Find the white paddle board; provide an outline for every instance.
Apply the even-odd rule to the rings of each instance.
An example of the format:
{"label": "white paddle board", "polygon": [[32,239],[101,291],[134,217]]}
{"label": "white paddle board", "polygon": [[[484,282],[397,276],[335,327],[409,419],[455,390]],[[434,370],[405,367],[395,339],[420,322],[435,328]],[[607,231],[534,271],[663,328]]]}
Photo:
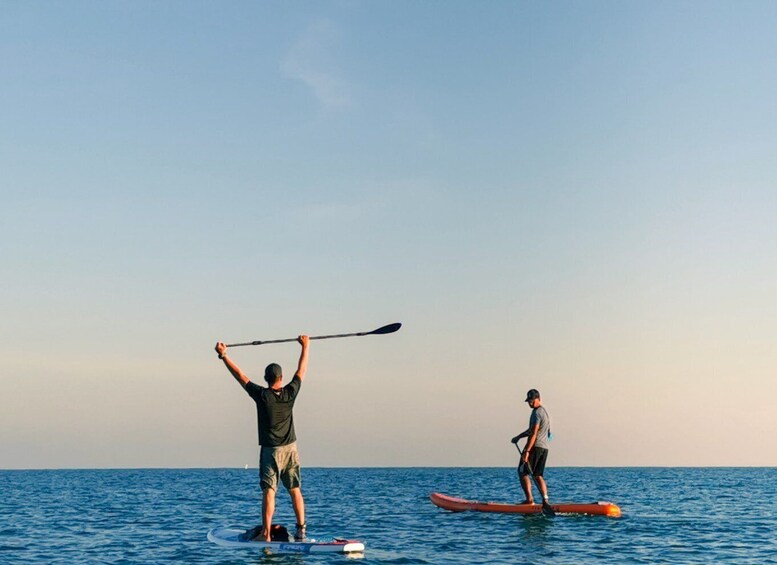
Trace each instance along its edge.
{"label": "white paddle board", "polygon": [[364,552],[365,544],[359,541],[336,538],[330,541],[315,540],[311,539],[304,541],[275,541],[271,542],[259,541],[243,541],[238,537],[247,530],[237,526],[216,527],[209,531],[207,536],[208,540],[221,546],[233,548],[248,548],[265,550],[274,553],[347,553]]}

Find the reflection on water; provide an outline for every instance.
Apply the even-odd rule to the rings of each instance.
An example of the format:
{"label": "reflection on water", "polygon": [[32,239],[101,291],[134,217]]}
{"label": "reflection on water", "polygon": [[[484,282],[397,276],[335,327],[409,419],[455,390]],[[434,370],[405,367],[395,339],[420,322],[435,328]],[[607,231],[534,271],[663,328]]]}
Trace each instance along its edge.
{"label": "reflection on water", "polygon": [[523,543],[542,543],[542,541],[552,529],[555,518],[546,516],[541,514],[535,514],[533,515],[527,515],[515,516],[516,520],[516,533],[519,540]]}

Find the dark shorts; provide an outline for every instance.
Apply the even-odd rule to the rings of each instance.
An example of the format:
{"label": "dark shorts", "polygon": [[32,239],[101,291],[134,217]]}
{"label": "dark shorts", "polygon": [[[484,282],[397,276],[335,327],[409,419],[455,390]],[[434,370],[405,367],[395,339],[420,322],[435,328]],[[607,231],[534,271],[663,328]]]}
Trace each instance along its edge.
{"label": "dark shorts", "polygon": [[[548,454],[548,450],[544,448],[534,447],[530,452],[528,462],[532,470],[535,477],[543,476]],[[519,466],[519,473],[521,476],[525,476],[529,474],[529,470],[523,462]]]}
{"label": "dark shorts", "polygon": [[268,447],[262,446],[260,450],[260,464],[259,468],[260,478],[260,484],[262,491],[268,489],[277,490],[279,479],[287,490],[300,487],[301,480],[300,473],[300,463],[296,443],[278,447]]}

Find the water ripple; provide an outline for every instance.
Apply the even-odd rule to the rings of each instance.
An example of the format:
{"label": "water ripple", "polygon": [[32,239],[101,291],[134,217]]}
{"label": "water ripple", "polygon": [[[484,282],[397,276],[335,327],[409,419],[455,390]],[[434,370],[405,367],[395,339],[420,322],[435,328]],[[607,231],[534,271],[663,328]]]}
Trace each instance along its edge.
{"label": "water ripple", "polygon": [[[408,564],[443,563],[709,563],[777,562],[776,469],[623,469],[551,468],[546,473],[553,501],[591,502],[606,499],[619,503],[625,515],[620,519],[581,516],[547,517],[445,512],[429,504],[428,494],[435,491],[484,500],[516,501],[520,495],[513,469],[428,469],[304,469],[303,474],[310,536],[324,538],[340,535],[365,540],[368,551],[355,560],[366,563]],[[256,472],[239,469],[136,470],[0,471],[0,563],[158,563],[175,562],[221,564],[250,562],[271,565],[354,562],[345,556],[271,556],[243,550],[226,550],[206,541],[205,534],[211,527],[233,523],[249,526],[259,522],[260,504]],[[292,526],[294,518],[287,496],[280,492],[276,521]]]}

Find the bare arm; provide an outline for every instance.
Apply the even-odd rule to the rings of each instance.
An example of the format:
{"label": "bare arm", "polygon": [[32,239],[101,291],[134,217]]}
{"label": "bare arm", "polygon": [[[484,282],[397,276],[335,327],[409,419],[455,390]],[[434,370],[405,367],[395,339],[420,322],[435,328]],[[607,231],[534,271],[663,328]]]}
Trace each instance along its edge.
{"label": "bare arm", "polygon": [[530,452],[533,447],[537,437],[539,429],[539,422],[533,426],[529,428],[525,431],[514,437],[511,441],[517,444],[518,441],[524,437],[528,438],[525,446],[523,452],[522,461],[528,461],[528,457]]}
{"label": "bare arm", "polygon": [[531,431],[532,430],[528,429],[527,430],[512,438],[511,441],[513,443],[517,443],[521,439],[530,435]]}
{"label": "bare arm", "polygon": [[517,444],[518,440],[524,437],[528,437],[527,442],[522,453],[522,458],[521,458],[523,462],[528,462],[530,452],[533,447],[537,437],[539,429],[539,423],[538,423],[531,427],[514,438],[512,442]]}
{"label": "bare arm", "polygon": [[298,337],[298,341],[301,345],[301,352],[296,373],[294,374],[301,380],[303,380],[307,369],[308,358],[309,342],[309,337],[306,335],[301,335]]}
{"label": "bare arm", "polygon": [[524,450],[524,454],[528,454],[533,447],[536,441],[538,435],[539,427],[539,422],[532,427],[527,430],[527,434],[528,438]]}
{"label": "bare arm", "polygon": [[227,357],[226,351],[227,347],[223,342],[217,342],[215,349],[219,356],[219,358],[223,360],[225,365],[232,375],[241,385],[244,389],[250,381],[246,375],[242,371],[234,362]]}

